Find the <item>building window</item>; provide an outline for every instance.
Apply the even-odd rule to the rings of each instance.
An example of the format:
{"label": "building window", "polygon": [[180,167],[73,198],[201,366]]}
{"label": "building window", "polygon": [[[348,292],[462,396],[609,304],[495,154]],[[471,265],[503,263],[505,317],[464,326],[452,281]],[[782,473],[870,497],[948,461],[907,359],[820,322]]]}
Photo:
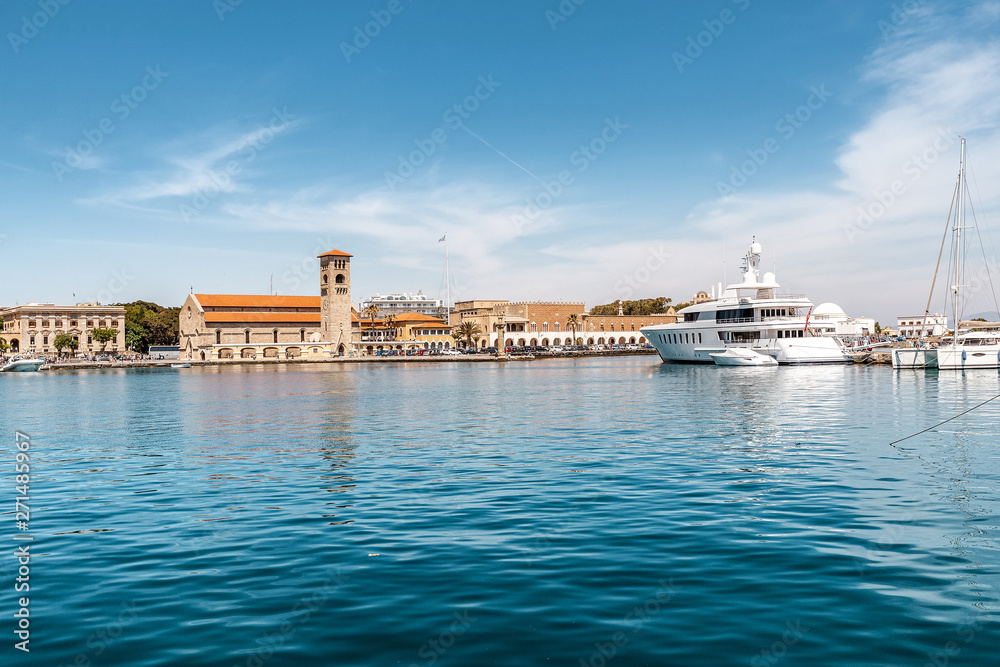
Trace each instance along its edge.
{"label": "building window", "polygon": [[216,345],[221,344],[221,330],[216,330],[215,333],[215,341]]}
{"label": "building window", "polygon": [[48,344],[48,336],[43,336],[43,346],[47,346]]}
{"label": "building window", "polygon": [[245,344],[249,344],[250,342],[250,330],[248,329],[244,331],[245,335]]}
{"label": "building window", "polygon": [[300,342],[305,342],[305,331],[306,330],[302,329],[300,331]]}
{"label": "building window", "polygon": [[273,341],[274,343],[278,343],[278,330],[274,328],[273,333]]}
{"label": "building window", "polygon": [[549,330],[549,326],[547,322],[543,322],[542,329],[543,332],[548,332]]}
{"label": "building window", "polygon": [[335,279],[336,284],[344,284],[346,279],[345,280],[345,276],[342,274],[338,274]]}
{"label": "building window", "polygon": [[36,337],[32,336],[30,338],[30,345],[33,346],[35,345],[35,338]]}
{"label": "building window", "polygon": [[329,275],[325,274],[323,276],[323,283],[326,284],[328,283],[328,276]]}
{"label": "building window", "polygon": [[537,323],[535,322],[531,322],[530,327],[530,331],[533,332],[537,332]]}
{"label": "building window", "polygon": [[555,322],[554,325],[554,330],[555,332],[559,332],[560,330],[560,324],[559,322]]}

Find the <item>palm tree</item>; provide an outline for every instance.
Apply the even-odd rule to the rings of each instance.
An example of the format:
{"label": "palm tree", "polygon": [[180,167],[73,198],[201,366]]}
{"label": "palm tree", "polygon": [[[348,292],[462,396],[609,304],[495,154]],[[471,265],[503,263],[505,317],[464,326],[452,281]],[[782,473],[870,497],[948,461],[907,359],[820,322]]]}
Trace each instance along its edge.
{"label": "palm tree", "polygon": [[576,345],[576,332],[580,325],[580,319],[577,313],[573,313],[568,316],[566,323],[566,326],[571,329],[572,333],[572,337],[573,345]]}
{"label": "palm tree", "polygon": [[396,320],[395,316],[393,314],[389,314],[383,317],[383,321],[387,329],[388,336],[390,340],[395,340],[395,332],[394,327]]}
{"label": "palm tree", "polygon": [[455,330],[455,334],[456,340],[465,340],[467,346],[473,343],[473,338],[478,339],[482,333],[480,326],[476,322],[466,321],[458,325]]}

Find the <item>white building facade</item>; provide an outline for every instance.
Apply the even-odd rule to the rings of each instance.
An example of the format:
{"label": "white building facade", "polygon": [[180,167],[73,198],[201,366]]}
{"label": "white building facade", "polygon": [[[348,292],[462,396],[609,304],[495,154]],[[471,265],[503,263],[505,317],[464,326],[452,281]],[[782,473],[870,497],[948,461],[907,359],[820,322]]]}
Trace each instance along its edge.
{"label": "white building facade", "polygon": [[441,315],[442,303],[441,299],[432,299],[419,291],[415,295],[411,293],[404,293],[381,295],[377,293],[366,301],[362,301],[359,307],[359,312],[363,313],[366,307],[370,305],[376,305],[379,309],[379,316],[394,315],[405,313],[414,313],[434,317]]}
{"label": "white building facade", "polygon": [[899,335],[909,339],[931,336],[941,336],[948,330],[947,321],[947,316],[938,314],[923,316],[906,316],[897,318],[897,327]]}

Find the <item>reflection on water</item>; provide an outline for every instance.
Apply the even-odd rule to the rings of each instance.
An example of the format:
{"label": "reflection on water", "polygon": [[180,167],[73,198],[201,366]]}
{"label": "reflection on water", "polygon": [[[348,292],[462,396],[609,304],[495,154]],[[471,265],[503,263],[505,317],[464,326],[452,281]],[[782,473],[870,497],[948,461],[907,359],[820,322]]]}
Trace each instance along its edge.
{"label": "reflection on water", "polygon": [[[997,374],[903,373],[884,368],[840,366],[740,369],[660,364],[652,357],[501,364],[350,364],[37,374],[28,380],[0,376],[2,421],[33,436],[32,524],[38,556],[32,563],[32,651],[23,664],[188,665],[419,664],[588,664],[609,640],[620,664],[727,664],[760,661],[791,626],[802,633],[784,647],[788,663],[923,664],[954,641],[948,664],[992,664],[998,648],[997,488],[1000,474],[993,409],[983,409],[892,447],[889,442],[941,421],[999,392]],[[4,559],[0,577],[13,576],[10,559]]]}

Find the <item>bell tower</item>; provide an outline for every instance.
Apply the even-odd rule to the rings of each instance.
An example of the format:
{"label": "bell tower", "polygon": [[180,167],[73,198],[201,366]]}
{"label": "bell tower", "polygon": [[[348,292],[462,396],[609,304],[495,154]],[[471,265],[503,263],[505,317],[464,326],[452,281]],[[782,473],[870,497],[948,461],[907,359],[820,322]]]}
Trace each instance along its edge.
{"label": "bell tower", "polygon": [[347,356],[351,346],[351,302],[350,279],[350,262],[352,255],[335,249],[318,256],[320,264],[321,333],[324,341],[331,343],[331,351],[334,356]]}

